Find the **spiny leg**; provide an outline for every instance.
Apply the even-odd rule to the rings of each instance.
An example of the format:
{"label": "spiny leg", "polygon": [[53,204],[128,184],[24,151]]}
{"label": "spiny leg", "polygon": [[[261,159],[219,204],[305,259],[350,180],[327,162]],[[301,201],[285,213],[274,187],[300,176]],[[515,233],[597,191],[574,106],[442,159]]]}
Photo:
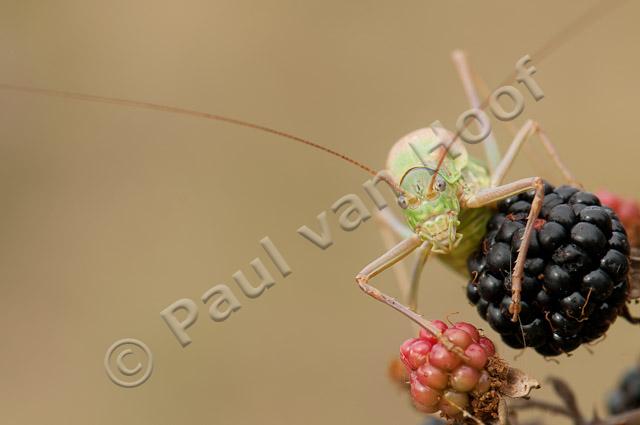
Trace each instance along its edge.
{"label": "spiny leg", "polygon": [[[423,269],[428,257],[428,253],[425,242],[420,247],[415,250],[415,257],[414,266],[410,280],[405,266],[406,261],[401,261],[392,268],[394,272],[404,300],[408,305],[411,310],[417,312],[417,303],[420,278]],[[396,243],[395,236],[402,238],[410,237],[413,233],[407,225],[402,222],[388,209],[384,209],[376,213],[375,218],[380,226],[380,231],[387,250],[391,249]],[[417,324],[413,323],[416,333],[420,328]]]}
{"label": "spiny leg", "polygon": [[420,279],[422,272],[431,252],[431,244],[428,242],[424,242],[420,247],[416,249],[417,257],[413,269],[410,288],[408,299],[408,305],[410,309],[417,312],[418,298],[418,292],[420,283]]}
{"label": "spiny leg", "polygon": [[441,332],[429,321],[424,319],[423,317],[395,299],[383,293],[369,284],[370,280],[380,273],[403,259],[421,245],[423,241],[416,235],[402,241],[378,258],[370,263],[361,271],[356,275],[356,281],[361,290],[375,299],[395,309],[423,328],[433,333],[444,346],[450,351],[454,352],[464,358],[464,354],[460,348],[455,346],[447,339],[443,337]]}
{"label": "spiny leg", "polygon": [[512,315],[512,321],[518,321],[519,314],[521,307],[521,300],[522,282],[524,271],[524,265],[532,235],[534,228],[534,224],[542,207],[542,203],[544,198],[544,184],[542,178],[538,177],[534,177],[519,180],[515,182],[495,187],[484,189],[475,194],[462,199],[461,203],[464,207],[473,208],[481,207],[527,190],[534,189],[535,193],[519,249],[512,277],[512,303],[510,307],[510,312]]}
{"label": "spiny leg", "polygon": [[[538,123],[529,119],[517,133],[499,165],[494,172],[491,179],[491,187],[497,190],[511,185],[499,186],[513,163],[523,144],[535,134],[539,137],[547,153],[566,179],[574,186],[581,187],[572,174],[560,159],[553,145]],[[542,201],[544,197],[544,187],[541,179],[537,177],[540,181],[534,182],[533,186],[526,187],[518,193],[528,189],[535,188],[535,193],[521,242],[512,277],[512,298],[513,302],[510,309],[513,316],[513,321],[517,321],[520,308],[521,288],[524,271],[524,264],[533,232],[533,227],[542,206]],[[504,199],[500,197],[493,200]]]}
{"label": "spiny leg", "polygon": [[[412,311],[417,311],[417,297],[419,286],[419,279],[425,263],[431,250],[430,245],[427,252],[427,244],[423,244],[421,248],[417,250],[417,256],[412,275],[412,279],[410,283],[406,275],[406,271],[403,263],[395,269],[397,280],[403,294],[403,298],[409,305]],[[375,216],[376,220],[382,226],[381,231],[387,250],[393,249],[391,245],[394,234],[400,238],[405,239],[415,236],[413,232],[403,221],[399,220],[395,214],[388,208],[377,211]],[[386,170],[380,170],[376,176],[376,181],[383,181],[390,186],[396,195],[400,195],[397,184],[393,184],[393,179]],[[402,194],[404,197],[408,194]]]}
{"label": "spiny leg", "polygon": [[[509,128],[515,135],[506,155],[501,161],[499,165],[493,166],[495,158],[499,158],[498,148],[491,132],[483,143],[492,175],[492,187],[496,186],[502,182],[521,146],[534,134],[538,135],[548,155],[569,183],[574,186],[582,188],[582,186],[564,164],[561,160],[553,144],[546,133],[541,127],[540,123],[529,119],[518,132],[511,120],[507,122]],[[452,52],[452,57],[470,103],[473,108],[479,108],[480,102],[476,88],[477,84],[485,96],[489,96],[490,92],[486,83],[478,73],[474,72],[467,59],[466,52],[459,50]]]}
{"label": "spiny leg", "polygon": [[356,281],[360,288],[367,294],[399,311],[404,314],[406,310],[411,311],[396,300],[373,287],[368,283],[370,279],[403,259],[420,246],[422,242],[417,235],[413,235],[403,240],[379,257],[363,268],[356,276]]}
{"label": "spiny leg", "polygon": [[[499,185],[503,180],[523,144],[535,134],[539,137],[547,153],[566,179],[574,186],[581,187],[572,174],[560,159],[555,148],[537,121],[528,120],[516,134],[504,157],[497,166],[493,166],[498,155],[496,143],[491,133],[484,142],[485,150],[492,171],[491,188],[500,189]],[[520,310],[520,303],[521,287],[524,268],[524,263],[532,235],[534,223],[542,206],[542,200],[544,196],[542,180],[534,177],[533,186],[527,186],[518,192],[534,187],[536,191],[519,250],[512,278],[512,298],[513,302],[511,308],[514,322],[516,321]],[[482,87],[483,82],[480,76],[472,71],[468,63],[466,55],[463,51],[454,51],[452,57],[470,103],[473,108],[479,108],[480,103],[473,79],[477,79]],[[488,198],[490,203],[511,195],[501,196],[497,192]],[[503,187],[510,187],[510,184]]]}
{"label": "spiny leg", "polygon": [[[374,219],[379,228],[380,233],[386,250],[390,250],[398,243],[399,239],[405,239],[413,235],[413,232],[405,225],[387,208],[377,211],[374,215]],[[402,299],[406,302],[408,302],[411,287],[411,283],[405,261],[400,261],[393,269],[400,290],[402,294]]]}
{"label": "spiny leg", "polygon": [[[378,225],[386,249],[390,250],[398,243],[397,238],[402,239],[410,238],[414,235],[413,231],[403,222],[388,208],[384,208],[375,213],[375,220]],[[402,293],[402,299],[406,302],[409,297],[411,283],[404,262],[394,268],[398,285]],[[377,174],[374,180],[374,184],[381,181],[388,185],[397,196],[401,195],[396,184],[393,180],[392,176],[385,170],[381,170]]]}
{"label": "spiny leg", "polygon": [[[400,221],[396,215],[388,208],[375,211],[374,219],[378,227],[386,249],[389,250],[396,245],[399,239],[404,239],[411,236],[413,233],[406,224]],[[392,268],[395,275],[398,286],[402,294],[402,301],[410,303],[409,299],[412,288],[412,283],[407,272],[406,261],[400,261]],[[415,322],[410,322],[415,334],[417,334],[421,328]],[[390,364],[390,370],[395,370],[398,361],[396,357]],[[401,381],[404,385],[406,378],[403,373],[401,377]],[[418,247],[415,252],[420,251]],[[400,366],[403,371],[404,367]]]}
{"label": "spiny leg", "polygon": [[[451,55],[455,67],[457,71],[470,106],[475,109],[480,109],[481,103],[476,87],[473,80],[477,74],[473,72],[467,58],[467,54],[462,50],[454,50]],[[482,143],[490,170],[493,173],[500,161],[500,154],[496,140],[491,130]]]}

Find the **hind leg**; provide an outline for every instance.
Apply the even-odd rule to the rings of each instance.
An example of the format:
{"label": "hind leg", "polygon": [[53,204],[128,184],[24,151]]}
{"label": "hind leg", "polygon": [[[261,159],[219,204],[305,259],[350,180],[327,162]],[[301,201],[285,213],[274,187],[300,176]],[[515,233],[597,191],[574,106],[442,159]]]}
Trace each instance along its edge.
{"label": "hind leg", "polygon": [[[453,62],[463,86],[464,91],[471,108],[477,109],[481,109],[482,104],[480,100],[476,86],[473,79],[478,75],[474,73],[468,61],[466,53],[462,50],[454,50],[451,55]],[[487,137],[483,140],[482,144],[490,171],[493,172],[501,161],[501,157],[497,142],[492,131],[490,131]]]}
{"label": "hind leg", "polygon": [[499,165],[492,174],[491,183],[492,187],[498,186],[503,180],[512,165],[522,146],[535,135],[539,138],[547,154],[554,164],[570,184],[577,187],[582,187],[560,158],[555,147],[537,121],[532,120],[528,120],[520,129],[517,133]]}

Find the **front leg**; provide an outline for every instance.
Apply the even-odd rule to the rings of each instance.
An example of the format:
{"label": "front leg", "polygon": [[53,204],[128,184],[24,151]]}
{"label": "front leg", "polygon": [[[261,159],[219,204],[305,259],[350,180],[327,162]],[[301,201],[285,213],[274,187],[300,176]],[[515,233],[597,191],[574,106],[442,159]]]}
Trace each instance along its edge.
{"label": "front leg", "polygon": [[[388,208],[384,210],[374,213],[374,218],[381,236],[385,250],[389,250],[398,243],[397,233],[389,226],[387,224],[381,215],[381,212],[388,210]],[[401,299],[406,302],[409,296],[411,282],[409,277],[409,273],[406,266],[405,262],[401,262],[392,268],[399,288],[401,293]],[[410,237],[414,232],[409,231],[408,235],[403,238]]]}
{"label": "front leg", "polygon": [[418,301],[418,291],[420,283],[420,279],[425,265],[430,255],[432,246],[429,242],[423,242],[421,246],[416,250],[417,254],[412,273],[408,300],[409,308],[413,311],[417,311]]}
{"label": "front leg", "polygon": [[[417,303],[420,278],[426,262],[431,252],[431,244],[427,242],[423,242],[421,246],[413,251],[417,254],[410,279],[406,274],[406,270],[402,266],[406,263],[401,263],[393,269],[396,271],[399,286],[403,294],[403,301],[407,303],[409,307],[412,311],[417,311]],[[388,208],[377,212],[375,217],[381,226],[381,231],[387,249],[392,249],[396,242],[391,240],[393,235],[403,238],[411,238],[414,234],[408,226],[401,222]]]}
{"label": "front leg", "polygon": [[492,188],[484,189],[475,194],[463,197],[461,201],[461,205],[468,208],[477,208],[488,205],[508,197],[531,189],[535,189],[535,195],[533,199],[524,232],[519,249],[512,277],[512,303],[510,307],[510,312],[512,315],[512,321],[517,322],[521,308],[521,299],[522,283],[524,271],[524,266],[536,219],[541,210],[544,197],[544,184],[542,178],[538,177],[532,177]]}
{"label": "front leg", "polygon": [[449,350],[454,352],[459,355],[465,357],[459,347],[454,346],[448,339],[443,337],[441,332],[430,321],[426,320],[419,314],[390,296],[383,293],[369,284],[369,281],[374,277],[403,259],[424,243],[416,234],[412,236],[403,240],[381,256],[367,265],[362,271],[357,274],[356,279],[358,285],[363,292],[377,300],[384,303],[398,311],[423,328],[433,333],[444,346]]}

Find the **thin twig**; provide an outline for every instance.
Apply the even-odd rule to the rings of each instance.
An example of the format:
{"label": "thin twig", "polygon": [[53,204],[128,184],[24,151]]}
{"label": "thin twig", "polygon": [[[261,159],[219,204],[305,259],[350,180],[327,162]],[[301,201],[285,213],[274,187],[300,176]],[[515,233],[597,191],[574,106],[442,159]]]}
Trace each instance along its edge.
{"label": "thin twig", "polygon": [[636,409],[617,415],[601,419],[595,419],[587,424],[590,425],[640,425],[640,409]]}
{"label": "thin twig", "polygon": [[575,425],[640,425],[640,409],[636,409],[616,415],[603,418],[599,418],[595,412],[592,420],[586,420],[578,408],[577,400],[573,391],[565,381],[559,378],[553,377],[548,378],[557,394],[564,404],[564,405],[557,404],[541,400],[525,399],[514,400],[509,403],[509,407],[512,411],[537,410],[566,417],[572,420]]}
{"label": "thin twig", "polygon": [[575,393],[571,389],[567,382],[557,377],[549,377],[548,381],[552,384],[553,388],[556,393],[564,403],[567,411],[571,414],[575,425],[585,425],[586,421],[579,409],[576,399]]}
{"label": "thin twig", "polygon": [[528,399],[530,400],[515,400],[510,403],[509,408],[515,410],[531,410],[535,409],[544,411],[545,412],[564,416],[573,419],[573,415],[568,409],[563,406],[541,400]]}

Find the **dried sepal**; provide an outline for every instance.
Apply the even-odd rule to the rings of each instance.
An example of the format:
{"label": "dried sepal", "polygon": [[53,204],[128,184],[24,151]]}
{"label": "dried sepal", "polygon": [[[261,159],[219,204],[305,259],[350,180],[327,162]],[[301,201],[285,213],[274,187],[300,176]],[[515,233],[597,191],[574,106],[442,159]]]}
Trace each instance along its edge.
{"label": "dried sepal", "polygon": [[508,367],[506,382],[501,386],[500,391],[501,394],[511,398],[523,398],[528,397],[532,390],[540,388],[540,383],[535,378],[531,377],[519,369]]}

